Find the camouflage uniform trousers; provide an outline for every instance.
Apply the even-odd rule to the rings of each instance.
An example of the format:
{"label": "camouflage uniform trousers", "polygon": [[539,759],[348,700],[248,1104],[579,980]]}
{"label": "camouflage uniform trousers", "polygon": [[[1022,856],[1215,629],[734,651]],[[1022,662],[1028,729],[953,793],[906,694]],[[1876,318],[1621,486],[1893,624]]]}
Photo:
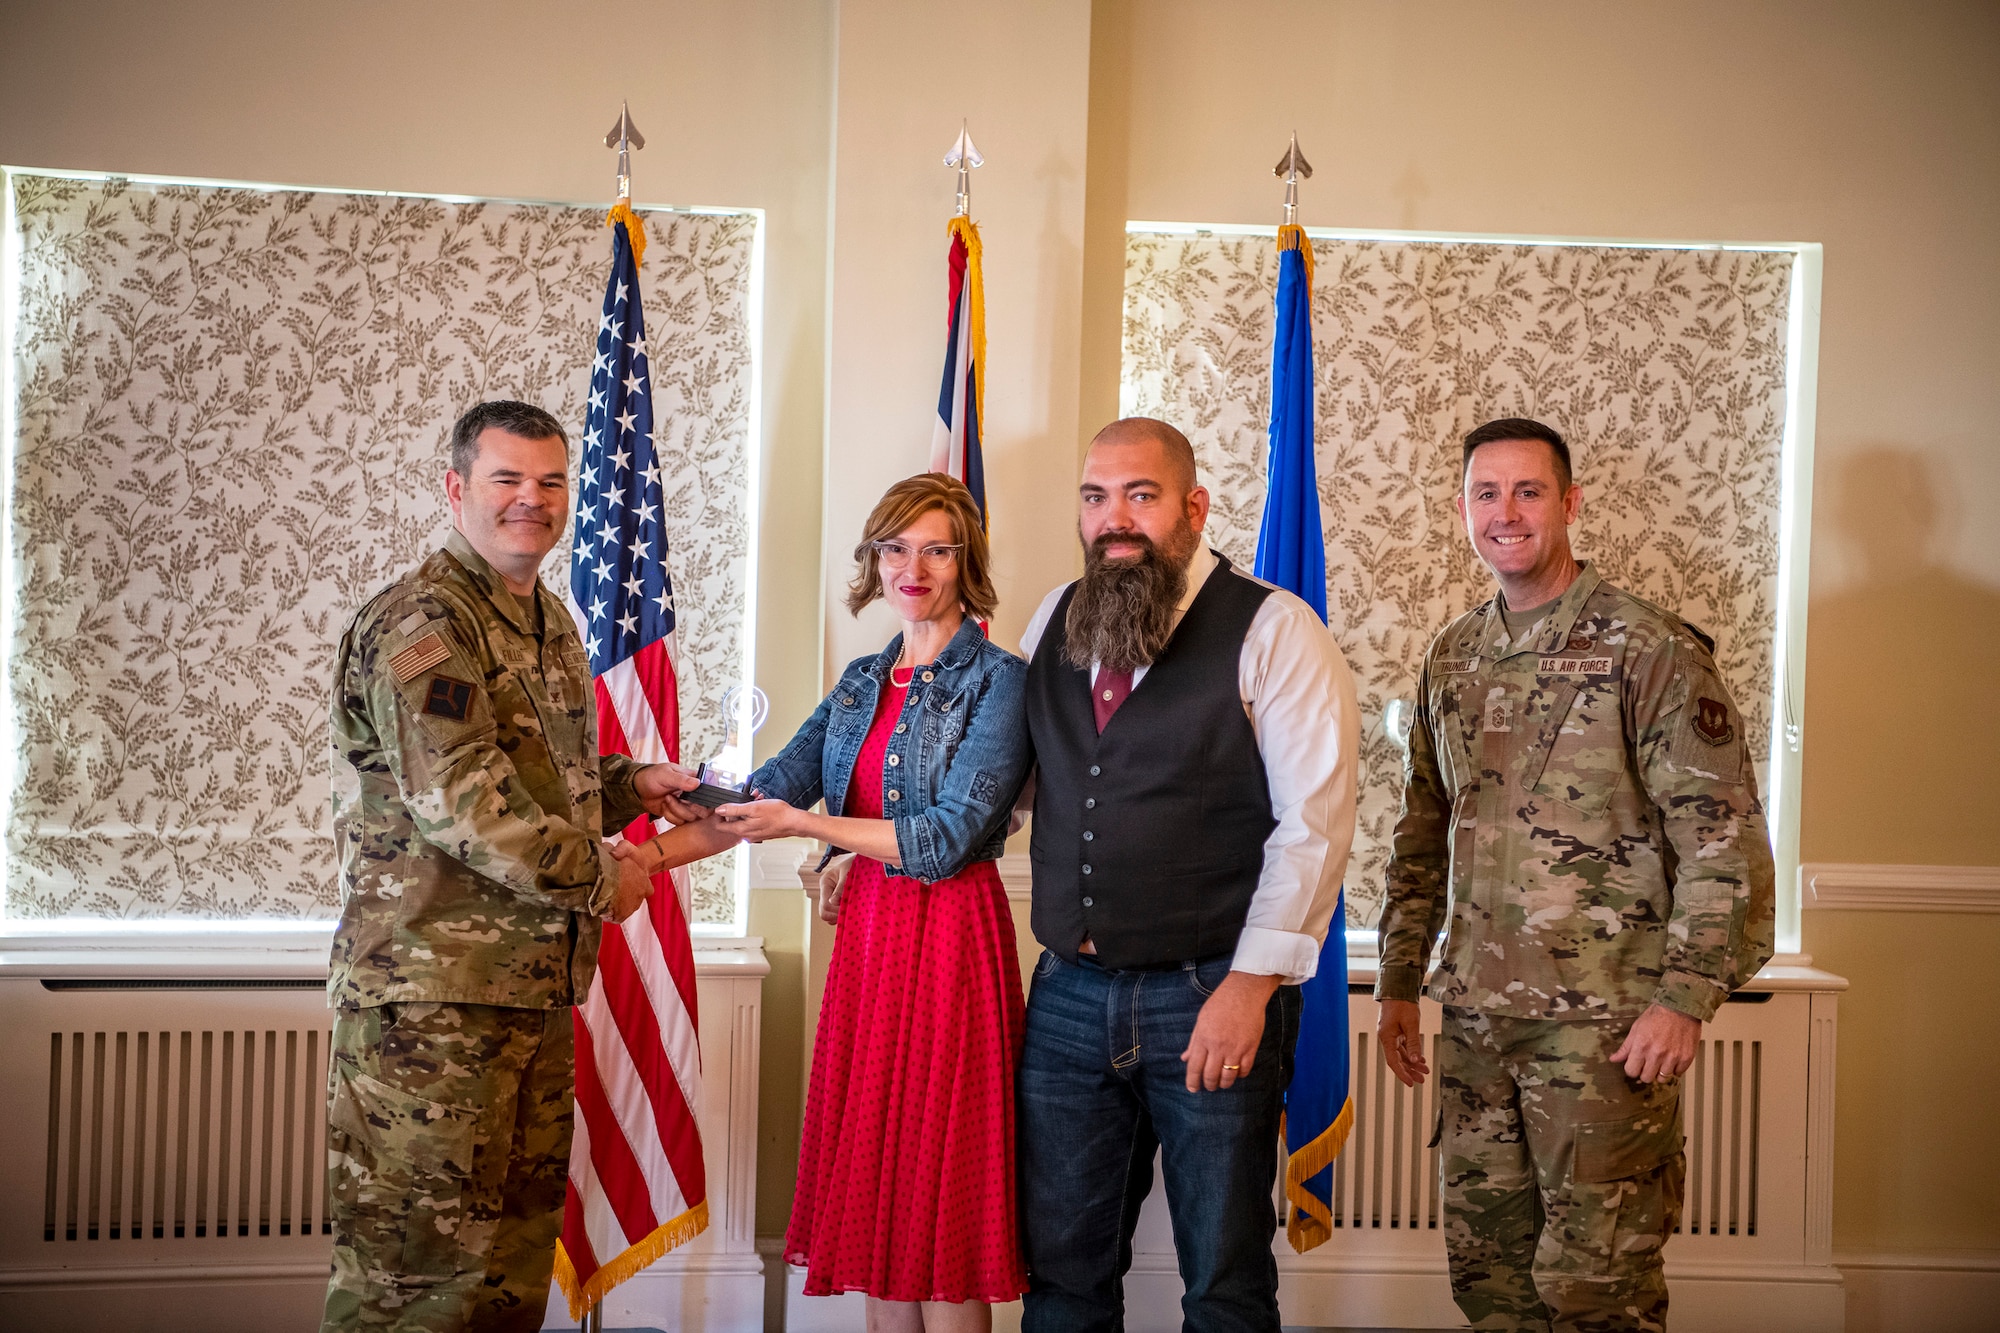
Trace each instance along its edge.
{"label": "camouflage uniform trousers", "polygon": [[1453,1298],[1476,1330],[1663,1331],[1668,1303],[1662,1248],[1680,1218],[1685,1170],[1679,1081],[1640,1085],[1609,1059],[1624,1039],[1630,1023],[1518,1019],[1447,1007],[1439,1046],[1441,1195]]}
{"label": "camouflage uniform trousers", "polygon": [[573,1011],[412,1002],[337,1011],[329,1076],[329,1197],[336,1236],[322,1330],[538,1330],[542,1325],[563,1209],[571,1138],[574,1067]]}

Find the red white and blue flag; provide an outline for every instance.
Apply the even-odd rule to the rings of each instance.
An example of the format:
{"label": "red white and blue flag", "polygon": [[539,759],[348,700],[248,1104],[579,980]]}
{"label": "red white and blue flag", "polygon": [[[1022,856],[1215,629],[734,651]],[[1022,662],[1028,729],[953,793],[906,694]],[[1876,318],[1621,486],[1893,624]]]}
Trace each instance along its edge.
{"label": "red white and blue flag", "polygon": [[930,471],[948,474],[964,482],[976,500],[983,522],[988,518],[982,455],[985,347],[981,243],[977,227],[967,216],[955,216],[949,226],[947,338],[944,368],[932,445]]}
{"label": "red white and blue flag", "polygon": [[[700,1085],[696,985],[688,920],[689,888],[684,871],[661,876],[646,909],[603,931],[598,967],[587,1000],[576,1012],[576,1100],[572,1157],[556,1273],[575,1319],[597,1305],[606,1292],[705,1228],[708,1220],[702,1147],[696,1118]],[[579,470],[570,589],[595,681],[600,751],[652,762],[678,759],[679,735],[673,644],[675,617],[663,512],[662,469],[653,434],[653,405],[638,276],[645,235],[638,217],[622,202],[612,210],[613,260],[598,330]],[[625,833],[635,841],[652,836],[651,820],[644,815]]]}

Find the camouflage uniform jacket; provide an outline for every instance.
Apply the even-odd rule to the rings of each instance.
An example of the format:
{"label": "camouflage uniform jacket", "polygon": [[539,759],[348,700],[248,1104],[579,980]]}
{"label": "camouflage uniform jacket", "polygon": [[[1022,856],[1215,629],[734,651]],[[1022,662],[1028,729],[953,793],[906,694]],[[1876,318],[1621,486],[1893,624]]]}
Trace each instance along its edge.
{"label": "camouflage uniform jacket", "polygon": [[1444,1004],[1525,1019],[1633,1018],[1655,1001],[1703,1021],[1772,955],[1775,871],[1739,715],[1716,672],[1709,640],[1676,616],[1607,584],[1588,564],[1551,610],[1512,648],[1496,598],[1451,622],[1431,643],[1422,669],[1381,925],[1380,999],[1417,999],[1430,948],[1450,909],[1449,936],[1428,994]]}
{"label": "camouflage uniform jacket", "polygon": [[538,585],[540,613],[510,592],[492,567],[455,531],[442,550],[374,597],[358,613],[336,650],[330,714],[333,822],[340,864],[342,912],[332,951],[329,999],[346,1009],[417,1000],[530,1008],[562,1007],[581,1001],[594,968],[600,927],[616,883],[616,865],[602,850],[601,829],[620,829],[640,812],[630,758],[597,755],[596,707],[589,665],[566,607]]}

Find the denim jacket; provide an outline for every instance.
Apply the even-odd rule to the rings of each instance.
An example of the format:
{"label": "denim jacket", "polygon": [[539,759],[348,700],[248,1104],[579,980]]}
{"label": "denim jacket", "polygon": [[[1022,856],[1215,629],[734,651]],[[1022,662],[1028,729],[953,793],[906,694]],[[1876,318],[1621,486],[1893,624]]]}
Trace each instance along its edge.
{"label": "denim jacket", "polygon": [[[931,665],[916,670],[886,756],[882,782],[884,807],[894,822],[902,874],[928,883],[948,878],[972,862],[997,858],[1003,852],[1010,812],[1031,765],[1024,706],[1025,662],[994,644],[969,617]],[[823,797],[828,815],[841,816],[856,758],[873,721],[883,685],[902,651],[899,633],[880,654],[851,662],[832,691],[784,748],[751,776],[751,787],[805,810]],[[829,848],[821,867],[839,848]]]}

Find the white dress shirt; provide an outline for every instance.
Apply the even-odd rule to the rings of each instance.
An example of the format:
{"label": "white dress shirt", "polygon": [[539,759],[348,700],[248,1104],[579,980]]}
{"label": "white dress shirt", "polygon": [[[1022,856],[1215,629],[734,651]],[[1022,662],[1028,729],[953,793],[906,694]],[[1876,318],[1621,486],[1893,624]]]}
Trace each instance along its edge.
{"label": "white dress shirt", "polygon": [[[1359,729],[1355,687],[1350,670],[1331,633],[1305,601],[1276,588],[1262,603],[1247,631],[1239,661],[1238,688],[1266,773],[1276,826],[1266,840],[1261,874],[1234,957],[1233,970],[1302,982],[1316,973],[1321,945],[1330,929],[1345,929],[1333,918],[1355,831]],[[1177,625],[1218,563],[1204,542],[1189,562],[1187,589],[1176,610]],[[1020,641],[1021,655],[1031,659],[1067,584],[1047,594]],[[1135,668],[1133,686],[1136,691],[1149,668]],[[1032,800],[1033,782],[1023,800]]]}

